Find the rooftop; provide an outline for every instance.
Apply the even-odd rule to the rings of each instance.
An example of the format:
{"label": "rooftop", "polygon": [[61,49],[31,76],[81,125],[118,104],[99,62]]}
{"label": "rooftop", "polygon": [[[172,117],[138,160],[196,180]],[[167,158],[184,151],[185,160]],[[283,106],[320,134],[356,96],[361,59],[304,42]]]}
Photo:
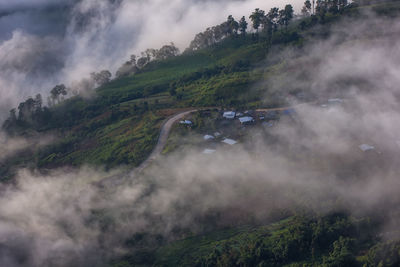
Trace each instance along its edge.
{"label": "rooftop", "polygon": [[238,142],[232,139],[226,138],[221,142],[231,145],[233,145],[237,143]]}

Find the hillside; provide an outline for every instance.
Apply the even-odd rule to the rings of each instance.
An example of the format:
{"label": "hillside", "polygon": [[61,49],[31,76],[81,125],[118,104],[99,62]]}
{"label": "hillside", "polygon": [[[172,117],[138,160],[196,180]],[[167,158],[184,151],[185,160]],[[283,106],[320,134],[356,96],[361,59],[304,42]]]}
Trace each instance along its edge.
{"label": "hillside", "polygon": [[[287,67],[285,60],[281,59],[265,64],[266,55],[290,47],[301,47],[303,40],[314,34],[311,29],[315,23],[308,19],[300,26],[297,22],[288,28],[274,33],[272,43],[274,47],[269,47],[266,37],[261,34],[257,39],[249,34],[244,38],[240,36],[229,38],[208,48],[184,54],[167,60],[152,62],[139,72],[132,76],[113,80],[109,83],[97,89],[94,98],[73,97],[52,108],[43,115],[45,122],[33,127],[26,125],[18,125],[9,131],[16,131],[16,134],[30,136],[51,134],[60,140],[35,150],[34,161],[22,151],[19,156],[13,159],[8,159],[1,171],[4,177],[11,177],[16,168],[24,166],[44,168],[51,168],[68,165],[73,166],[85,164],[103,165],[111,167],[123,164],[137,166],[150,152],[156,141],[158,129],[162,120],[176,109],[196,106],[243,107],[251,108],[262,107],[275,107],[287,104],[283,96],[298,88],[287,88],[283,91],[276,92],[266,84],[269,78],[279,73],[285,75]],[[324,22],[327,29],[331,20],[338,19],[337,15]]]}
{"label": "hillside", "polygon": [[[400,262],[398,177],[397,105],[400,95],[396,90],[397,52],[390,44],[397,44],[398,22],[400,11],[399,1],[352,4],[340,11],[298,18],[270,34],[264,31],[230,36],[208,47],[190,51],[165,59],[152,61],[136,72],[110,81],[97,88],[90,97],[77,95],[45,108],[32,120],[9,120],[2,126],[11,137],[31,140],[29,145],[6,157],[0,157],[0,180],[5,184],[19,184],[20,169],[27,169],[38,175],[55,175],[59,169],[67,169],[67,180],[89,168],[103,170],[92,179],[80,179],[70,187],[61,182],[56,188],[67,191],[72,188],[74,192],[51,201],[66,203],[69,198],[77,199],[61,220],[65,240],[75,240],[81,234],[97,245],[80,254],[71,249],[70,255],[79,254],[79,260],[68,262],[82,264],[81,257],[87,252],[99,266],[127,267],[132,266],[397,266]],[[156,145],[162,128],[167,119],[181,112],[198,109],[184,117],[192,125],[174,124],[162,153],[148,168],[134,175],[132,170],[146,160]],[[108,188],[94,185],[93,180],[114,177],[124,172],[121,184]],[[232,110],[255,119],[248,124],[222,117],[222,112]],[[81,214],[83,218],[69,222],[66,218],[71,214]],[[385,52],[394,55],[390,64],[385,65]],[[222,142],[228,138],[239,144],[230,146]],[[45,194],[52,190],[45,180]],[[206,155],[203,149],[211,149],[214,155]],[[34,183],[22,186],[35,189]],[[211,141],[204,139],[211,134]],[[60,210],[69,205],[62,204]]]}

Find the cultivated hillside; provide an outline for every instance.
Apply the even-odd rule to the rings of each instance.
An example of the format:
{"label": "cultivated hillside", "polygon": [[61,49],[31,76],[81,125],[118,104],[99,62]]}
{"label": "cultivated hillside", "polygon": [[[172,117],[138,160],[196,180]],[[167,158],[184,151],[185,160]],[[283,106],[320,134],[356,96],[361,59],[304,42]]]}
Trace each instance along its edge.
{"label": "cultivated hillside", "polygon": [[[399,223],[398,140],[399,104],[398,80],[400,13],[400,2],[374,1],[330,6],[331,1],[322,1],[326,7],[321,4],[315,13],[306,9],[303,16],[281,21],[270,19],[255,32],[234,31],[210,42],[207,35],[233,23],[231,18],[217,27],[197,35],[190,48],[179,54],[173,52],[167,56],[155,56],[139,66],[135,57],[123,65],[125,72],[112,79],[104,72],[106,79],[92,92],[63,98],[65,86],[55,87],[51,105],[45,106],[39,97],[28,99],[11,113],[3,128],[16,151],[0,156],[0,178],[4,185],[4,195],[15,210],[0,209],[0,213],[27,228],[37,250],[43,244],[43,257],[37,260],[30,248],[18,249],[25,236],[16,230],[18,238],[5,247],[13,261],[21,261],[22,266],[35,260],[44,266],[131,266],[397,266],[400,262]],[[174,124],[161,154],[137,173],[133,170],[146,160],[153,150],[167,119],[186,111],[183,122]],[[37,195],[46,197],[24,202],[33,212],[31,217],[17,202]],[[237,117],[229,120],[221,115],[227,111],[235,111]],[[40,225],[48,225],[51,230],[46,235]],[[251,118],[245,123],[236,118]],[[59,246],[49,245],[58,241]]]}

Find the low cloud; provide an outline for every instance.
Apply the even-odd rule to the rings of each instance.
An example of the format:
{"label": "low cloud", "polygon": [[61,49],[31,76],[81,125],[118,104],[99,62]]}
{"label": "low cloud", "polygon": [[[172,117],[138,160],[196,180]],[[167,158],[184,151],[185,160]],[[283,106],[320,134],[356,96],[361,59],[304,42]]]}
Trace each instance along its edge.
{"label": "low cloud", "polygon": [[[79,169],[60,169],[46,174],[24,171],[19,172],[16,185],[3,189],[0,199],[0,263],[9,266],[76,266],[99,265],[130,250],[124,244],[133,234],[145,232],[169,240],[180,238],[187,233],[198,233],[224,226],[254,223],[267,223],[301,211],[323,214],[335,210],[347,211],[355,216],[381,216],[387,220],[385,231],[391,231],[390,225],[400,218],[398,212],[400,186],[398,153],[400,149],[398,139],[400,116],[398,89],[400,54],[397,48],[389,44],[398,43],[399,25],[392,21],[368,16],[366,20],[347,21],[335,27],[333,38],[307,44],[300,50],[282,51],[281,57],[287,58],[293,70],[288,77],[280,73],[268,82],[268,90],[311,91],[318,101],[297,108],[293,116],[283,116],[277,126],[268,130],[252,129],[243,143],[228,149],[221,149],[212,155],[204,155],[194,151],[178,151],[161,159],[142,174],[124,176],[113,186],[101,188],[97,182],[108,176],[119,177],[118,171],[110,173],[86,167]],[[332,97],[342,98],[343,103],[321,107]],[[358,147],[362,144],[374,145],[375,150],[363,153]],[[375,29],[374,35],[370,36],[371,29]]]}
{"label": "low cloud", "polygon": [[17,153],[23,151],[27,149],[31,149],[46,145],[54,141],[54,138],[50,136],[31,137],[28,139],[24,137],[12,137],[8,135],[2,131],[0,131],[0,161],[9,157],[13,156]]}

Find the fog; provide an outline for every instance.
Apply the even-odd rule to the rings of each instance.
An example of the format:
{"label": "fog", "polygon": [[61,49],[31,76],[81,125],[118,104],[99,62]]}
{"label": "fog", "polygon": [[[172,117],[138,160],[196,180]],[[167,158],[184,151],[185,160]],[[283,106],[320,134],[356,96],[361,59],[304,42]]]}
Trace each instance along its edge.
{"label": "fog", "polygon": [[158,48],[173,41],[182,50],[188,46],[194,35],[207,27],[222,23],[230,13],[238,19],[242,16],[248,17],[256,7],[267,10],[273,6],[283,6],[290,1],[298,10],[301,5],[301,0],[292,1],[230,0],[211,1],[203,0],[175,0],[171,1],[157,0],[145,1],[75,0],[65,1],[29,0],[7,1],[0,1],[0,96],[0,119],[5,119],[8,110],[29,96],[39,93],[46,95],[54,85],[61,83],[70,86],[89,76],[91,72],[108,69],[114,73],[133,53],[137,54],[148,48]]}
{"label": "fog", "polygon": [[[214,228],[246,224],[265,224],[298,212],[325,214],[332,211],[344,211],[354,216],[380,215],[388,220],[382,231],[391,232],[390,226],[400,217],[398,213],[400,182],[398,178],[400,114],[398,93],[400,57],[399,48],[393,44],[399,42],[400,24],[368,15],[364,21],[347,21],[333,28],[334,34],[331,38],[305,44],[301,49],[282,51],[277,55],[297,67],[289,76],[278,75],[269,80],[265,89],[272,91],[281,89],[310,91],[320,100],[297,108],[295,115],[282,118],[277,126],[268,130],[250,129],[246,140],[234,147],[222,149],[210,156],[194,151],[179,150],[160,159],[143,173],[125,176],[122,182],[106,188],[99,187],[97,182],[106,177],[118,176],[119,169],[111,173],[87,167],[79,169],[58,169],[46,174],[21,170],[16,183],[3,190],[0,199],[0,266],[103,266],[108,259],[128,252],[124,242],[135,233],[143,232],[169,240],[177,239],[188,233],[200,233]],[[325,107],[321,106],[330,97],[342,98],[344,103]],[[365,143],[375,146],[375,151],[362,152],[358,146]],[[66,66],[74,59],[69,54]],[[246,1],[229,5],[246,5]],[[152,43],[157,41],[158,36],[153,36]],[[272,56],[266,63],[273,61]]]}

